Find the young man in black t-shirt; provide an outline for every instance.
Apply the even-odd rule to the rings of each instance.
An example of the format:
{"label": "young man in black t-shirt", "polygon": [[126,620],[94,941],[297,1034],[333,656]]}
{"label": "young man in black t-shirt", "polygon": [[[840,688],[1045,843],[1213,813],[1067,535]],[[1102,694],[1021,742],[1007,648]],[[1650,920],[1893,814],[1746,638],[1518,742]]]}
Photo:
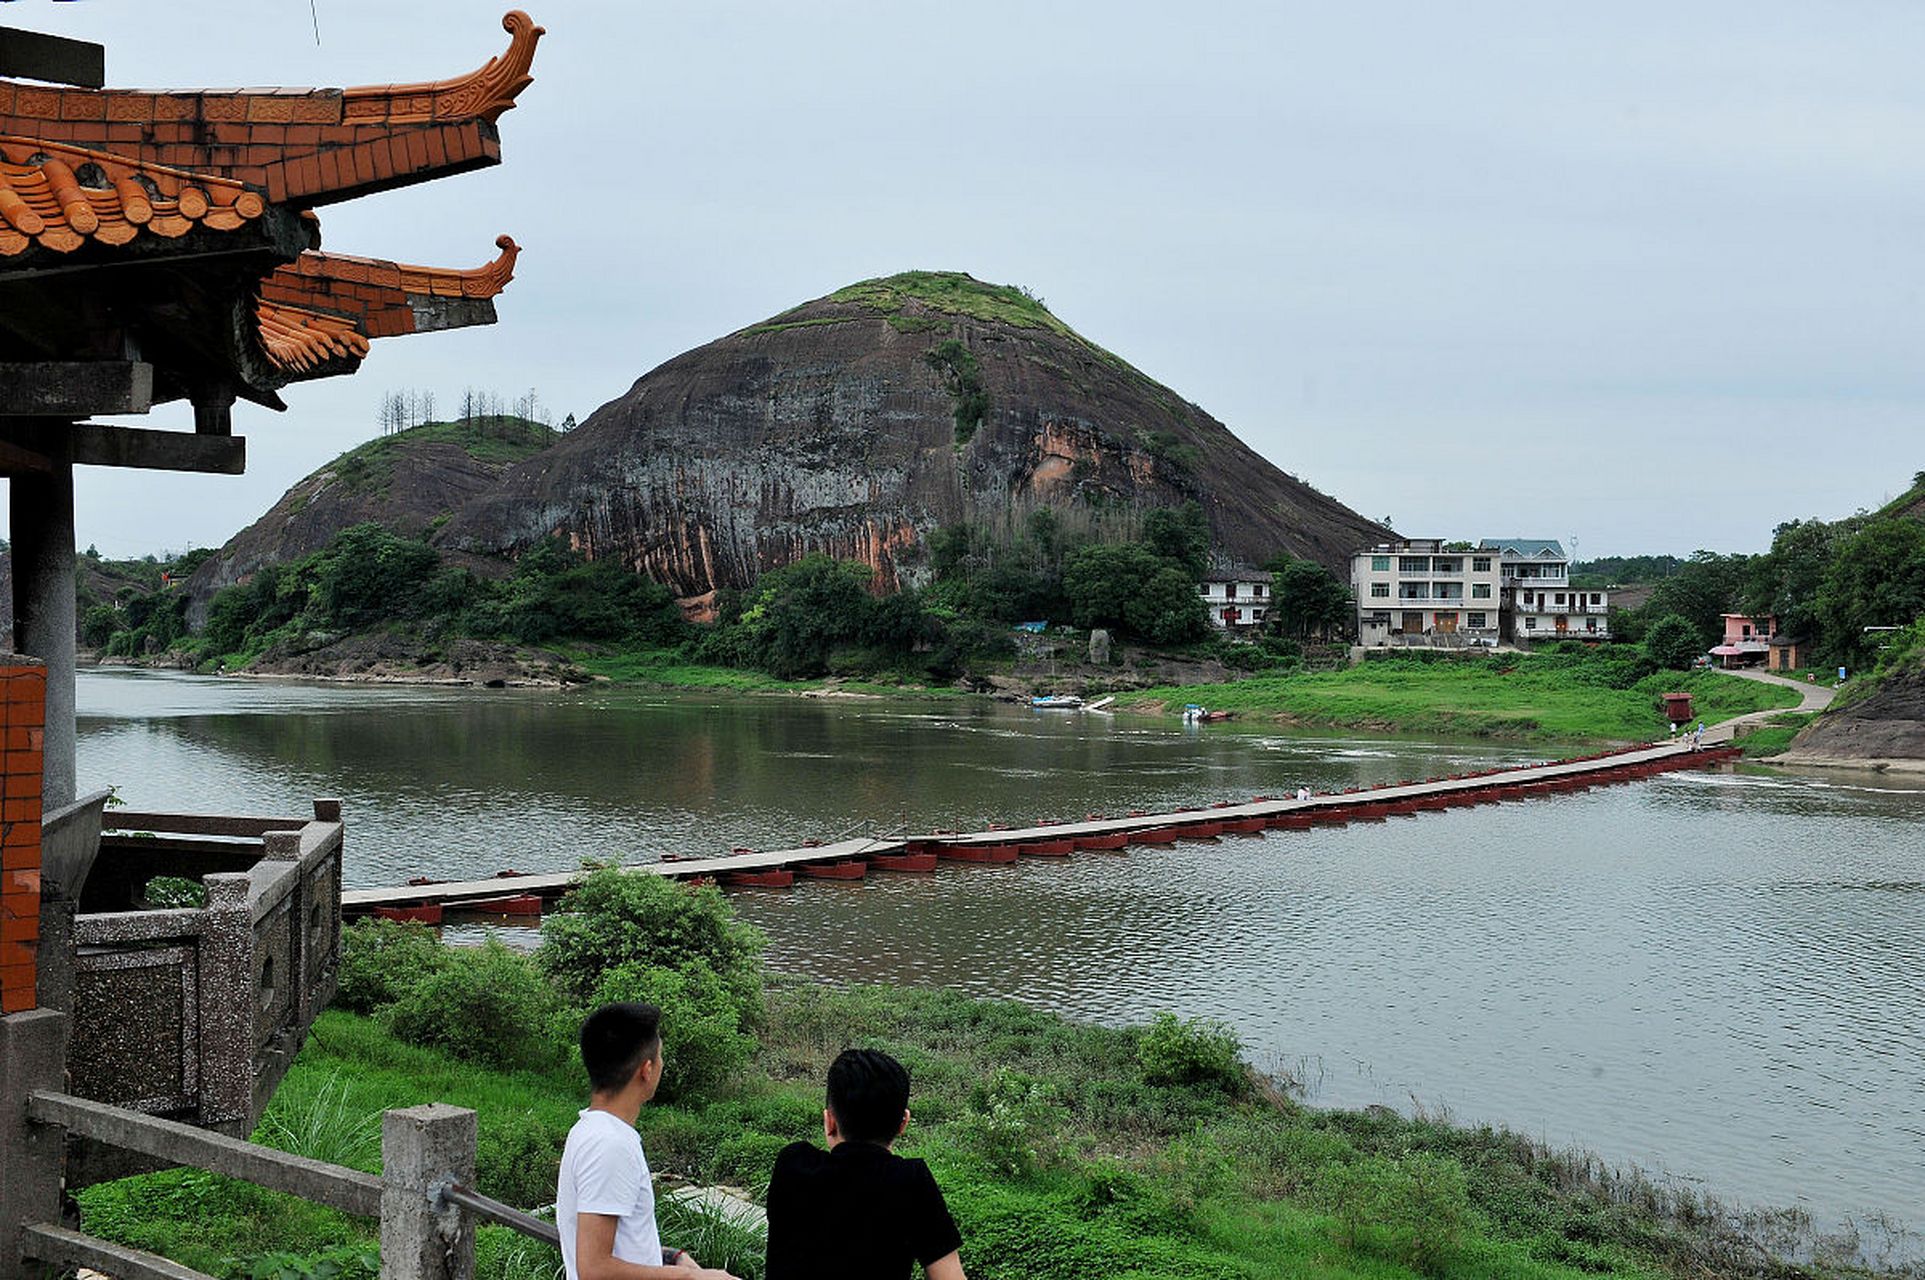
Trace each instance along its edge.
{"label": "young man in black t-shirt", "polygon": [[806,1142],[793,1143],[778,1154],[768,1190],[767,1280],[909,1280],[913,1264],[920,1262],[929,1280],[967,1280],[959,1258],[960,1237],[941,1192],[923,1161],[896,1156],[889,1148],[908,1126],[909,1076],[891,1056],[875,1050],[847,1050],[838,1057],[829,1071],[824,1126],[829,1149],[825,1152]]}

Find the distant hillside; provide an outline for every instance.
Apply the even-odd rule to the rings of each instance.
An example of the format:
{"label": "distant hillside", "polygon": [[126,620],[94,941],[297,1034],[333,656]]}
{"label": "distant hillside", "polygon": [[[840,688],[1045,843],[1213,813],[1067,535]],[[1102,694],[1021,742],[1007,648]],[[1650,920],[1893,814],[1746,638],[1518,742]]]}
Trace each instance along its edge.
{"label": "distant hillside", "polygon": [[1900,516],[1925,521],[1925,470],[1915,474],[1913,486],[1875,513],[1880,516]]}
{"label": "distant hillside", "polygon": [[1028,293],[954,273],[913,272],[852,285],[674,358],[646,375],[555,446],[508,469],[499,484],[461,509],[437,539],[443,547],[510,556],[551,535],[647,574],[688,598],[748,583],[813,551],[873,565],[883,586],[927,580],[926,537],[939,527],[967,521],[994,532],[1018,529],[1034,509],[1052,507],[1064,531],[1111,539],[1131,536],[1145,511],[1195,500],[1207,515],[1217,560],[1256,562],[1285,551],[1346,574],[1350,553],[1389,531],[1271,464],[1199,407],[1077,334]]}
{"label": "distant hillside", "polygon": [[551,447],[560,436],[547,426],[516,417],[505,416],[426,424],[369,441],[341,455],[292,486],[267,513],[229,540],[189,578],[189,623],[201,626],[209,600],[222,588],[247,578],[263,565],[295,559],[321,549],[342,529],[372,520],[403,536],[422,537],[466,502],[493,487],[508,468]]}

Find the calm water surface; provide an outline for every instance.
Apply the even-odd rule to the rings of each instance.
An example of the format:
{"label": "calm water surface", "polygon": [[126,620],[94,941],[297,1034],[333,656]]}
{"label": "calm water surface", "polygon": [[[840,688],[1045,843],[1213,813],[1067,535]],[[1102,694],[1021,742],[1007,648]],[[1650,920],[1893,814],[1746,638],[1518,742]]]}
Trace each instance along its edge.
{"label": "calm water surface", "polygon": [[[775,965],[826,978],[948,985],[1100,1020],[1134,1020],[1166,1007],[1230,1020],[1258,1062],[1306,1076],[1315,1102],[1421,1104],[1704,1182],[1717,1193],[1757,1203],[1802,1205],[1826,1223],[1875,1210],[1925,1220],[1925,791],[1873,775],[1807,775],[1685,774],[1559,799],[1113,855],[734,895],[741,912],[769,933]],[[341,795],[349,806],[348,883],[573,867],[583,856],[632,860],[837,835],[1105,812],[1436,774],[1545,754],[1485,745],[1315,736],[942,703],[862,703],[593,691],[577,693],[315,686],[92,671],[80,677],[82,786],[114,783],[134,808],[300,813],[312,795]]]}

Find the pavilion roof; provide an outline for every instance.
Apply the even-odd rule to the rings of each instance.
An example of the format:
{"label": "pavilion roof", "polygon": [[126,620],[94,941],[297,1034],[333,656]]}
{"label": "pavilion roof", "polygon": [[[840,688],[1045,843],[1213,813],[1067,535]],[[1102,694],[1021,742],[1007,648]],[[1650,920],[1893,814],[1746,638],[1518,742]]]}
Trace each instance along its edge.
{"label": "pavilion roof", "polygon": [[[501,152],[495,123],[527,85],[541,27],[518,10],[503,17],[508,49],[471,72],[443,80],[343,89],[213,89],[162,91],[80,88],[0,79],[0,360],[102,360],[103,352],[132,348],[154,366],[154,400],[228,394],[280,408],[276,390],[290,381],[354,372],[373,338],[494,322],[493,299],[511,279],[518,246],[504,235],[497,260],[473,270],[452,270],[320,252],[316,207],[497,163]],[[103,332],[102,315],[120,329]]]}
{"label": "pavilion roof", "polygon": [[136,160],[237,180],[263,191],[268,201],[314,207],[500,162],[496,120],[532,80],[529,71],[542,29],[520,10],[502,19],[511,41],[508,50],[470,73],[440,81],[344,89],[207,89],[164,91],[69,88],[0,80],[0,131],[109,152]]}

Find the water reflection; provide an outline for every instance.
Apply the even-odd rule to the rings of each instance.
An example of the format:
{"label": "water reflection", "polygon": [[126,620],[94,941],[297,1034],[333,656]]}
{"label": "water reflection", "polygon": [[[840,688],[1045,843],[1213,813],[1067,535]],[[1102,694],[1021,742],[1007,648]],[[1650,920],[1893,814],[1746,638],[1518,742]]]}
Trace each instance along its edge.
{"label": "water reflection", "polygon": [[[1321,1101],[1423,1103],[1628,1160],[1701,1176],[1726,1195],[1809,1207],[1822,1221],[1874,1209],[1916,1218],[1925,1178],[1925,793],[1884,775],[1741,773],[1681,775],[1551,800],[1153,850],[736,896],[741,911],[768,932],[777,965],[831,979],[943,984],[1115,1021],[1169,1007],[1231,1020],[1258,1060],[1307,1058]],[[977,705],[828,704],[795,700],[308,687],[89,672],[82,679],[82,780],[114,781],[136,807],[297,812],[316,793],[348,799],[351,882],[567,867],[585,856],[627,859],[834,835],[851,828],[950,826],[1178,804],[1435,774],[1544,754],[1516,748],[1293,735],[1238,724],[1191,732],[1139,720],[1035,714]]]}

